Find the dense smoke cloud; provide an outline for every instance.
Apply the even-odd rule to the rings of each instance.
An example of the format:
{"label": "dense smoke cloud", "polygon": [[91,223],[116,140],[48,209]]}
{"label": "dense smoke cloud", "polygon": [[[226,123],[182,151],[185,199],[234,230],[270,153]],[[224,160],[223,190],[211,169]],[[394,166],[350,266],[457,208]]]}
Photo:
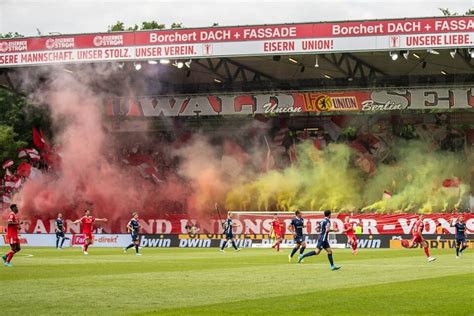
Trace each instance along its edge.
{"label": "dense smoke cloud", "polygon": [[[164,214],[172,211],[188,212],[195,218],[206,218],[212,214],[215,201],[232,210],[264,211],[301,209],[308,210],[336,209],[401,212],[421,210],[427,212],[453,209],[459,205],[462,195],[470,190],[473,156],[443,151],[433,151],[426,141],[394,141],[388,163],[379,163],[375,172],[365,172],[357,162],[357,153],[347,144],[330,144],[323,150],[318,150],[309,139],[296,146],[297,162],[288,162],[278,169],[274,167],[278,149],[273,145],[267,146],[267,138],[271,143],[270,126],[256,120],[231,132],[224,126],[209,133],[203,132],[192,135],[178,144],[170,142],[155,143],[145,135],[112,135],[104,127],[103,99],[108,96],[90,80],[95,76],[97,69],[85,69],[77,74],[56,70],[49,75],[54,79],[30,96],[36,104],[48,104],[53,124],[54,142],[61,157],[60,167],[29,180],[15,198],[26,214],[50,217],[60,211],[70,216],[80,216],[85,208],[92,206],[96,215],[113,219],[130,214],[134,209],[150,216]],[[176,172],[164,179],[146,180],[132,167],[123,163],[122,148],[126,143],[136,143],[138,137],[144,148],[135,150],[165,152],[177,165]],[[460,187],[444,188],[442,181],[457,178],[461,179]],[[384,191],[391,192],[392,198],[382,199]],[[106,79],[108,75],[103,68],[101,76]],[[175,130],[176,138],[183,131]],[[134,95],[132,87],[129,94]]]}
{"label": "dense smoke cloud", "polygon": [[[373,175],[366,175],[352,163],[354,152],[345,144],[331,144],[323,151],[317,150],[309,141],[298,146],[298,163],[281,171],[273,171],[261,175],[255,180],[236,187],[227,195],[227,204],[231,209],[286,210],[296,209],[309,210],[333,209],[338,210],[354,210],[363,209],[368,211],[391,212],[411,212],[418,211],[427,212],[452,210],[459,206],[462,198],[470,189],[472,158],[467,159],[464,155],[447,152],[432,152],[425,143],[417,141],[403,141],[396,145],[392,154],[394,162],[390,164],[380,164]],[[457,187],[442,187],[443,180],[459,177],[461,184]],[[383,199],[384,191],[391,192],[392,198]]]}

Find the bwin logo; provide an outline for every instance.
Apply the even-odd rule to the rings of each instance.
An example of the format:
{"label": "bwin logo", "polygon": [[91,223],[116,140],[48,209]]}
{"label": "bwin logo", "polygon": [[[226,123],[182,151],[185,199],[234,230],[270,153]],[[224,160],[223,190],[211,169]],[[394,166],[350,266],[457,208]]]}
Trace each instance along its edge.
{"label": "bwin logo", "polygon": [[142,236],[141,239],[140,243],[140,247],[170,247],[171,243],[171,239],[155,238],[147,238],[146,236]]}
{"label": "bwin logo", "polygon": [[371,239],[373,240],[367,239],[359,239],[357,243],[358,243],[358,248],[380,248],[381,244],[381,240],[379,239]]}
{"label": "bwin logo", "polygon": [[211,240],[209,239],[205,240],[197,239],[181,239],[179,245],[179,247],[199,248],[209,248],[211,245]]}

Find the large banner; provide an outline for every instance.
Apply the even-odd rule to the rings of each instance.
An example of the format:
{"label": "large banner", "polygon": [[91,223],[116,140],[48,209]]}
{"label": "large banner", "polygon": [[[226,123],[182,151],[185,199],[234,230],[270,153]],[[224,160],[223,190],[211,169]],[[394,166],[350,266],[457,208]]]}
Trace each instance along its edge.
{"label": "large banner", "polygon": [[252,56],[259,55],[325,53],[384,50],[425,49],[472,47],[474,40],[474,17],[469,16],[453,17],[420,18],[387,20],[377,20],[274,25],[199,28],[191,29],[175,29],[148,31],[54,36],[0,40],[0,67],[46,64],[106,61],[143,60],[166,58],[206,58],[228,56]]}
{"label": "large banner", "polygon": [[[140,219],[143,234],[186,234],[191,231],[197,234],[222,234],[221,224],[218,218],[212,217],[195,218],[184,215],[172,215],[165,218],[154,218],[146,217]],[[360,226],[362,234],[410,234],[417,219],[417,215],[403,214],[384,215],[380,214],[359,214],[351,216],[351,221]],[[269,215],[255,214],[242,214],[234,217],[234,222],[241,225],[233,230],[235,234],[263,235],[270,233],[270,226],[273,216]],[[29,218],[20,218],[24,223],[21,230],[22,233],[54,233],[55,219]],[[439,225],[447,233],[454,234],[454,228],[449,226],[452,214],[430,214],[425,216],[425,234],[435,234]],[[102,226],[96,225],[101,233],[126,233],[125,228],[129,218],[124,218],[109,221]],[[317,234],[316,228],[319,222],[323,219],[322,215],[310,214],[305,215],[303,211],[307,234]],[[71,220],[65,219],[66,233],[80,234],[81,230],[80,224],[73,224]],[[340,214],[331,219],[333,226],[340,234],[343,230],[343,221],[346,215]],[[467,234],[474,234],[474,214],[463,214],[466,222]],[[278,216],[286,228],[294,216],[291,212]]]}
{"label": "large banner", "polygon": [[105,113],[109,116],[157,117],[166,116],[227,115],[236,115],[288,113],[327,112],[349,112],[360,111],[373,113],[377,112],[401,110],[463,109],[474,109],[474,87],[448,87],[444,88],[404,89],[382,90],[361,90],[351,91],[276,93],[270,94],[259,93],[253,94],[182,96],[148,96],[129,98],[113,98],[105,100]]}

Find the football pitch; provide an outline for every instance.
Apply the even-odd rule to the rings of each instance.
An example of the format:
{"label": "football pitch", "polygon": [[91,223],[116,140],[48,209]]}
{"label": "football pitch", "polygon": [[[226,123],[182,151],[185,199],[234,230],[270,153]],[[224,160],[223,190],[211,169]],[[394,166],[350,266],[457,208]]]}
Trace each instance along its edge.
{"label": "football pitch", "polygon": [[[474,315],[474,252],[467,248],[462,259],[456,259],[453,250],[431,250],[438,260],[432,263],[427,262],[421,249],[401,250],[361,250],[356,257],[347,250],[335,249],[335,264],[342,266],[341,270],[331,271],[325,254],[308,258],[303,264],[288,263],[288,248],[280,253],[267,249],[244,249],[240,252],[228,250],[223,254],[214,249],[142,249],[143,256],[135,256],[134,251],[124,254],[121,249],[92,248],[87,257],[77,248],[70,248],[63,251],[43,248],[26,248],[13,260],[14,268],[0,267],[1,309],[3,315],[107,315],[111,314],[207,315],[396,315],[406,314],[427,315]],[[1,253],[8,249],[2,246]]]}

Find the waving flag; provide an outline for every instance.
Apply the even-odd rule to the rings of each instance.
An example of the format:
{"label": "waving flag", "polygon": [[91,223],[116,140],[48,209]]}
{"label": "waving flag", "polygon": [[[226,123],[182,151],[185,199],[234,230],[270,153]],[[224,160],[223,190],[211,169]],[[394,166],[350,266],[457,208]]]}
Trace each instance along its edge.
{"label": "waving flag", "polygon": [[14,163],[13,160],[9,160],[5,161],[2,165],[2,168],[5,169],[9,168],[9,167],[13,166]]}
{"label": "waving flag", "polygon": [[48,143],[45,139],[42,134],[38,129],[34,128],[33,129],[33,142],[36,147],[42,151],[47,151],[51,148],[50,147]]}
{"label": "waving flag", "polygon": [[21,162],[16,171],[17,174],[23,177],[29,177],[29,176],[31,172],[31,165],[25,162]]}

